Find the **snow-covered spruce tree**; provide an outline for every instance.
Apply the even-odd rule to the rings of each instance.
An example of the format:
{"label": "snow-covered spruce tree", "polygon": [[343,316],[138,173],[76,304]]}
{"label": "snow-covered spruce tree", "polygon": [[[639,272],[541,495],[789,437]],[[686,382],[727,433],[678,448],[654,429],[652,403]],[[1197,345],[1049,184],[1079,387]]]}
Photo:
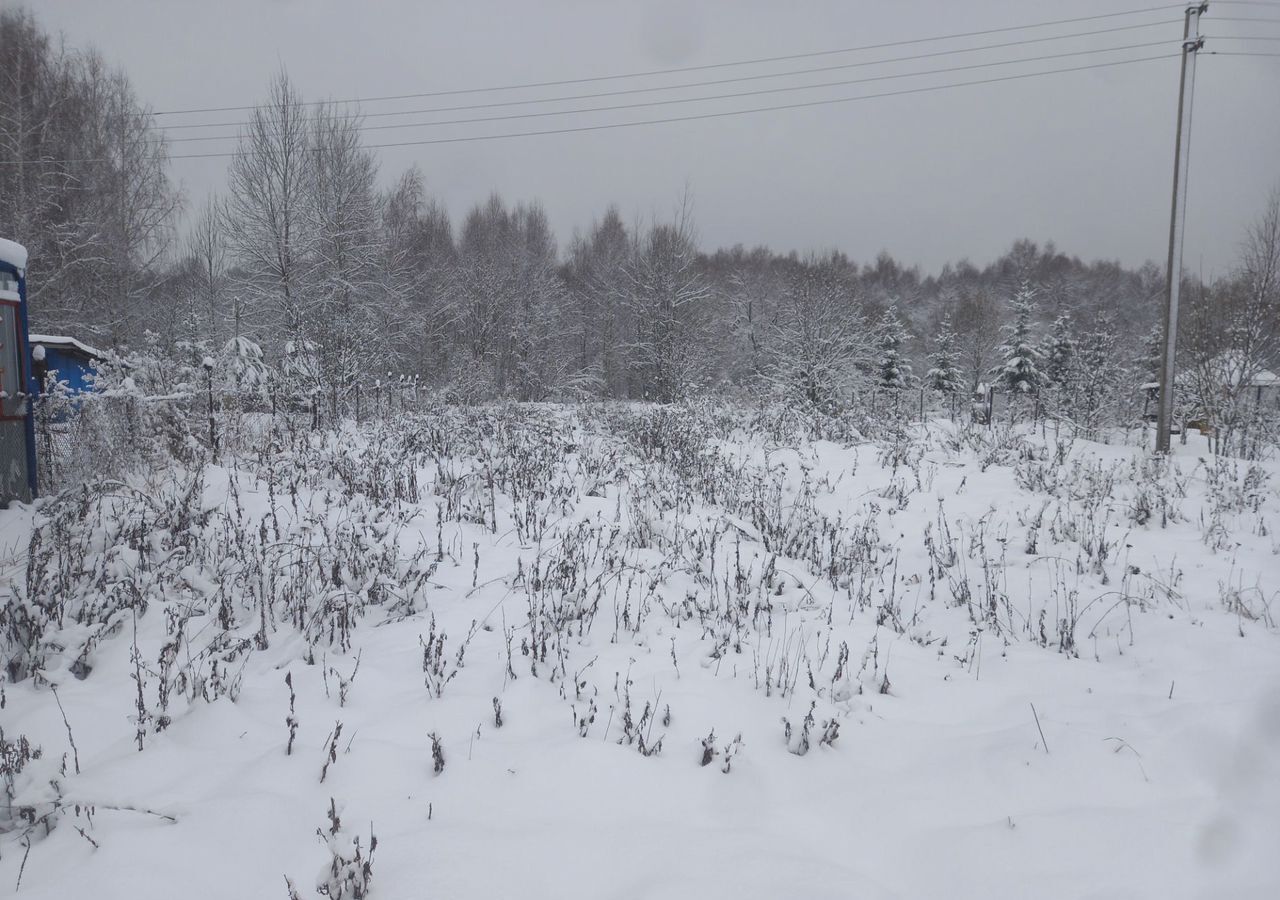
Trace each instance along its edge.
{"label": "snow-covered spruce tree", "polygon": [[900,320],[895,303],[886,309],[880,324],[878,343],[879,349],[878,376],[879,386],[884,389],[897,390],[909,387],[913,379],[911,365],[903,359],[901,350],[907,336]]}
{"label": "snow-covered spruce tree", "polygon": [[1067,370],[1063,408],[1063,416],[1071,421],[1076,436],[1093,440],[1105,438],[1105,429],[1118,423],[1123,416],[1131,390],[1132,375],[1118,352],[1118,336],[1113,322],[1102,318],[1095,328],[1080,335],[1074,357]]}
{"label": "snow-covered spruce tree", "polygon": [[1157,321],[1144,337],[1133,361],[1140,385],[1157,382],[1160,376],[1160,370],[1163,358],[1163,325]]}
{"label": "snow-covered spruce tree", "polygon": [[963,390],[963,379],[958,364],[957,337],[953,329],[950,313],[944,316],[934,340],[934,348],[929,357],[930,367],[925,376],[926,387],[949,398]]}
{"label": "snow-covered spruce tree", "polygon": [[997,352],[1001,361],[991,370],[997,387],[1015,398],[1031,398],[1037,395],[1043,381],[1043,374],[1040,369],[1042,361],[1042,354],[1035,341],[1032,331],[1033,327],[1035,290],[1024,280],[1012,300],[1013,321],[1002,328],[1004,340]]}
{"label": "snow-covered spruce tree", "polygon": [[1040,399],[1046,414],[1052,418],[1059,419],[1067,413],[1066,408],[1072,388],[1073,365],[1076,354],[1076,346],[1070,317],[1064,314],[1056,318],[1049,332],[1041,341],[1040,348],[1043,363]]}
{"label": "snow-covered spruce tree", "polygon": [[[1128,360],[1129,382],[1125,386],[1128,411],[1135,422],[1142,416],[1154,424],[1160,403],[1158,386],[1163,359],[1164,332],[1162,322],[1156,321],[1145,335],[1132,358]],[[1184,421],[1189,411],[1186,402],[1186,391],[1174,391],[1174,422]]]}
{"label": "snow-covered spruce tree", "polygon": [[264,361],[263,349],[257,343],[246,337],[233,337],[223,345],[218,355],[217,374],[219,393],[225,398],[242,398],[246,400],[260,397],[266,389],[270,373]]}
{"label": "snow-covered spruce tree", "polygon": [[1061,315],[1056,318],[1048,335],[1046,335],[1041,345],[1041,351],[1043,359],[1043,385],[1051,387],[1065,385],[1076,351],[1075,341],[1073,337],[1073,327],[1069,316]]}
{"label": "snow-covered spruce tree", "polygon": [[229,449],[237,449],[243,432],[244,414],[257,408],[267,408],[273,371],[265,363],[263,350],[257,343],[246,337],[236,335],[225,342],[218,353],[211,373],[219,411],[224,422],[224,440]]}

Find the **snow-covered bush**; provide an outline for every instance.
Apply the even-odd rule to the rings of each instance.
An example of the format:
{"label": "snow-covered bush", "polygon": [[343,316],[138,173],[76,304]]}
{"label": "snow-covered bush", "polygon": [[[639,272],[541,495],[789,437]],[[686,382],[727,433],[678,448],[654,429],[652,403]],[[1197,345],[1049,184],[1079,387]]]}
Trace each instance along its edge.
{"label": "snow-covered bush", "polygon": [[[317,828],[316,834],[324,843],[330,858],[316,878],[315,889],[317,894],[330,900],[361,900],[368,897],[373,876],[373,860],[378,841],[371,827],[367,849],[362,846],[360,836],[350,834],[342,825],[339,807],[332,797],[327,811],[328,825]],[[301,896],[292,880],[285,878],[290,900],[301,900]]]}

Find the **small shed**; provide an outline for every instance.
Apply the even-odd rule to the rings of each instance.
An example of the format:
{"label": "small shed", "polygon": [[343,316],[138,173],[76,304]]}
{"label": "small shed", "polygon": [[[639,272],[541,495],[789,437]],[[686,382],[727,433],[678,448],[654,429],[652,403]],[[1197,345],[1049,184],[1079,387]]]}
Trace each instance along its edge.
{"label": "small shed", "polygon": [[1249,386],[1254,388],[1254,402],[1260,407],[1267,407],[1280,408],[1280,376],[1269,370],[1262,370],[1249,380]]}
{"label": "small shed", "polygon": [[[1200,367],[1201,377],[1223,386],[1240,387],[1243,383],[1242,399],[1260,408],[1280,408],[1280,375],[1267,369],[1259,369],[1246,377],[1244,373],[1246,369],[1237,354],[1225,353],[1214,358]],[[1158,400],[1160,385],[1158,381],[1150,381],[1139,386],[1145,395],[1148,408]],[[1196,372],[1184,370],[1176,374],[1175,381],[1180,388],[1194,385]]]}
{"label": "small shed", "polygon": [[55,378],[66,383],[70,393],[82,393],[92,390],[96,364],[106,356],[103,352],[72,337],[57,335],[31,334],[29,338],[32,355],[33,370],[38,385],[43,386],[47,375],[51,372],[56,372]]}

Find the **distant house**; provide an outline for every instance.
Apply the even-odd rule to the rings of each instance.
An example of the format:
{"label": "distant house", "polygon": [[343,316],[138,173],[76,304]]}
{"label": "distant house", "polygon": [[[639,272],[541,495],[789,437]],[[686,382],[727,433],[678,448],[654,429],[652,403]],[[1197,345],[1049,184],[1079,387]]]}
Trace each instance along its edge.
{"label": "distant house", "polygon": [[1262,370],[1252,377],[1248,383],[1249,387],[1253,388],[1254,402],[1259,406],[1280,408],[1280,376],[1269,370]]}
{"label": "distant house", "polygon": [[[1175,378],[1179,387],[1192,385],[1197,378],[1206,378],[1217,384],[1234,388],[1240,386],[1248,367],[1244,365],[1239,355],[1232,353],[1223,353],[1198,366],[1180,371]],[[1270,407],[1280,405],[1280,375],[1266,369],[1260,369],[1247,376],[1243,385],[1246,389],[1241,396],[1259,406]],[[1142,385],[1141,389],[1154,400],[1158,397],[1159,382],[1153,381]]]}
{"label": "distant house", "polygon": [[[1261,369],[1249,375],[1245,375],[1246,368],[1237,354],[1223,353],[1193,369],[1180,371],[1174,380],[1180,389],[1195,389],[1198,383],[1203,391],[1213,384],[1222,388],[1240,389],[1237,395],[1242,403],[1260,409],[1280,409],[1280,375],[1266,369]],[[1144,418],[1154,421],[1159,396],[1159,382],[1144,383],[1141,388],[1145,395]],[[1189,424],[1193,427],[1207,427],[1206,412],[1201,409],[1194,409]]]}
{"label": "distant house", "polygon": [[66,382],[70,393],[82,393],[92,390],[96,364],[106,356],[103,352],[68,336],[31,334],[29,342],[31,349],[34,374],[38,385],[43,386],[48,373],[56,371],[58,380]]}

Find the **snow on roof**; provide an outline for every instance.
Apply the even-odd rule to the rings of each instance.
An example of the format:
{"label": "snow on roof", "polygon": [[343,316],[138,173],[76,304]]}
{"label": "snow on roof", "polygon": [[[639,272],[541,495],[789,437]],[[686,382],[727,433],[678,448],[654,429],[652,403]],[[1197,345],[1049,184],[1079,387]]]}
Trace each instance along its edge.
{"label": "snow on roof", "polygon": [[[1249,378],[1244,385],[1248,387],[1270,387],[1280,385],[1280,376],[1269,370],[1261,370]],[[1158,389],[1161,385],[1157,380],[1141,384],[1140,389],[1145,391]],[[1191,376],[1185,371],[1177,374],[1174,381],[1180,385],[1186,384]],[[1222,379],[1234,385],[1239,382],[1239,374],[1223,373]]]}
{"label": "snow on roof", "polygon": [[15,242],[0,237],[0,260],[8,263],[19,269],[25,269],[28,261],[28,252],[24,246]]}
{"label": "snow on roof", "polygon": [[[1240,384],[1245,375],[1252,367],[1238,351],[1226,351],[1213,358],[1203,365],[1209,373],[1220,381],[1234,386]],[[1275,385],[1280,382],[1280,376],[1269,370],[1260,368],[1243,381],[1245,387],[1263,387]]]}
{"label": "snow on roof", "polygon": [[106,356],[103,352],[68,336],[33,334],[29,334],[29,344],[66,349],[74,349],[94,358],[100,359]]}

